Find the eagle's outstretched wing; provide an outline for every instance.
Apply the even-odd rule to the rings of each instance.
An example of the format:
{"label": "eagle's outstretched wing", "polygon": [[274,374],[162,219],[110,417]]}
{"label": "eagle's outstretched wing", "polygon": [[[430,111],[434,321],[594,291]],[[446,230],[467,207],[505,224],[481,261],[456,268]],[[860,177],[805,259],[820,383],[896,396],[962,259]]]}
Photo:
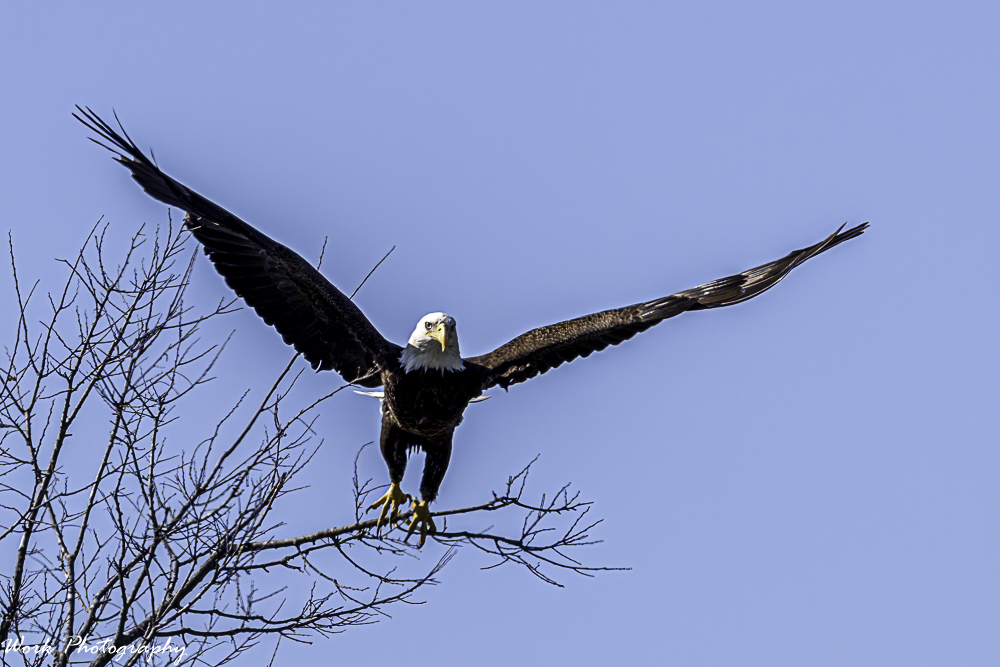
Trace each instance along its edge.
{"label": "eagle's outstretched wing", "polygon": [[777,283],[794,268],[808,259],[862,233],[869,225],[865,223],[843,232],[843,225],[827,239],[810,247],[793,252],[779,260],[666,297],[617,309],[605,311],[535,329],[521,335],[489,354],[466,360],[481,367],[485,370],[483,389],[498,385],[504,388],[527,380],[569,361],[620,343],[666,319],[687,311],[721,307],[735,304],[757,296]]}
{"label": "eagle's outstretched wing", "polygon": [[291,345],[318,370],[335,370],[348,381],[367,387],[380,386],[379,369],[391,357],[398,358],[403,348],[385,340],[356,305],[295,252],[271,239],[224,209],[164,174],[131,140],[118,122],[121,134],[91,111],[77,106],[80,115],[73,115],[101,138],[92,140],[118,155],[117,161],[126,166],[146,193],[158,200],[186,211],[185,224],[204,247],[205,252],[229,286]]}

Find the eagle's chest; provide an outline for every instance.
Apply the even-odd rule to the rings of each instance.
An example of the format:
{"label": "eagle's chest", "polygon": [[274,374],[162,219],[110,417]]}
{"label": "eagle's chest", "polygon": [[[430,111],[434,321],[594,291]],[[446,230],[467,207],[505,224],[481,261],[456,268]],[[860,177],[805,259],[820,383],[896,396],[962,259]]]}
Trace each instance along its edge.
{"label": "eagle's chest", "polygon": [[403,430],[429,435],[457,426],[469,401],[473,396],[469,394],[467,372],[449,372],[416,370],[408,373],[401,373],[385,384],[385,407]]}

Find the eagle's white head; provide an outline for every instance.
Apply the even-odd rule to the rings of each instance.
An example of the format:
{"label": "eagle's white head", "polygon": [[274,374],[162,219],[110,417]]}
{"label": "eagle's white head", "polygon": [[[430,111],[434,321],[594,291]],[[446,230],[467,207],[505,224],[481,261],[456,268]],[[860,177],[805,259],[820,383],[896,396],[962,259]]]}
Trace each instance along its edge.
{"label": "eagle's white head", "polygon": [[454,318],[444,313],[437,312],[426,315],[422,318],[411,335],[400,359],[405,371],[421,370],[462,371],[464,367],[461,357]]}

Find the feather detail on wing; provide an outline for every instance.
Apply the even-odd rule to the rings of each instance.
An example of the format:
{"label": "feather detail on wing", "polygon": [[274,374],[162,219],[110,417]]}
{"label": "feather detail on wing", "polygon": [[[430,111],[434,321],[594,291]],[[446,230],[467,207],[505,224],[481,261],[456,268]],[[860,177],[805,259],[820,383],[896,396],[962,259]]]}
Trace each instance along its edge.
{"label": "feather detail on wing", "polygon": [[662,298],[621,308],[601,312],[535,329],[519,336],[491,353],[466,360],[485,369],[483,389],[498,385],[504,388],[525,381],[562,364],[618,344],[664,320],[687,311],[722,307],[735,304],[757,296],[777,283],[794,268],[808,259],[864,232],[869,224],[865,223],[843,232],[843,225],[832,235],[820,243],[791,253],[783,258],[740,273]]}
{"label": "feather detail on wing", "polygon": [[348,381],[367,387],[380,386],[379,367],[391,358],[398,358],[402,348],[384,339],[354,303],[295,252],[276,242],[227,211],[166,175],[132,141],[118,123],[121,134],[89,109],[77,107],[82,116],[73,115],[101,138],[92,140],[116,154],[119,162],[128,168],[145,192],[159,201],[186,211],[185,223],[194,236],[203,244],[205,252],[229,286],[291,345],[318,370],[335,370]]}

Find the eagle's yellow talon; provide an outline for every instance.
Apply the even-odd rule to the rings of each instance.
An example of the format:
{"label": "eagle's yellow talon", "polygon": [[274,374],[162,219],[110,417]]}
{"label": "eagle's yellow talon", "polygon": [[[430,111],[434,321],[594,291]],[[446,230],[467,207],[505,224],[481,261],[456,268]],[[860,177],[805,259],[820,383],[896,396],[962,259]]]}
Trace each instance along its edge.
{"label": "eagle's yellow talon", "polygon": [[398,484],[392,483],[387,492],[367,509],[371,510],[381,505],[381,511],[376,522],[376,532],[380,531],[384,521],[388,518],[390,522],[395,523],[398,519],[399,508],[402,504],[411,500],[411,498],[408,494],[404,494]]}
{"label": "eagle's yellow talon", "polygon": [[420,536],[417,546],[418,550],[422,547],[428,534],[432,534],[436,532],[436,528],[430,513],[427,501],[414,501],[412,508],[413,517],[407,532],[406,542],[413,533],[419,523],[420,529]]}

